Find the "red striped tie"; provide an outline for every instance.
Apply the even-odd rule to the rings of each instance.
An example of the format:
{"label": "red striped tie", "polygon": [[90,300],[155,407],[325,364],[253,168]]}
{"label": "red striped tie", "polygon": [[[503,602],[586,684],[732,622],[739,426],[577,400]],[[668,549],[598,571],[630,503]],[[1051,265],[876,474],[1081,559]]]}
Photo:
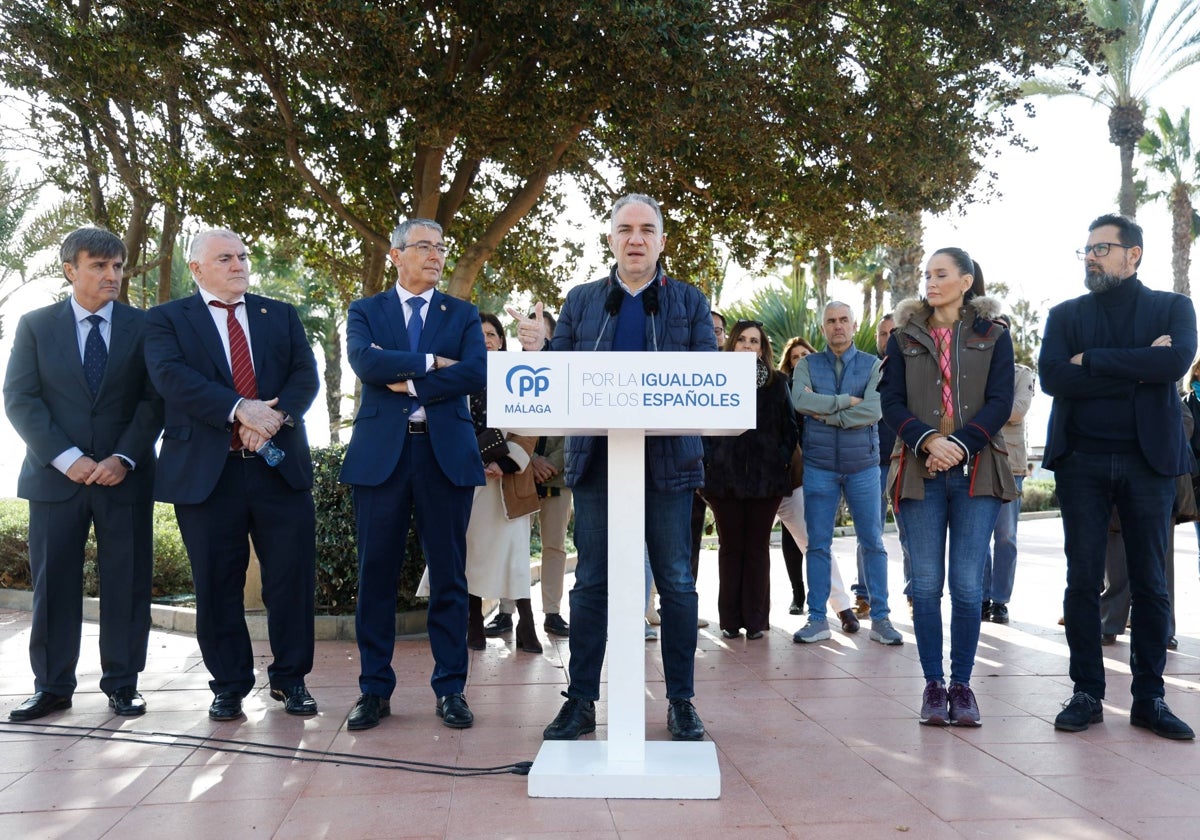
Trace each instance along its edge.
{"label": "red striped tie", "polygon": [[[257,399],[258,395],[256,380],[247,339],[244,331],[235,315],[236,309],[242,302],[229,304],[213,299],[209,304],[226,310],[232,374],[235,388],[241,397],[249,399]],[[243,448],[238,431],[240,424],[235,421],[230,446],[237,451]]]}

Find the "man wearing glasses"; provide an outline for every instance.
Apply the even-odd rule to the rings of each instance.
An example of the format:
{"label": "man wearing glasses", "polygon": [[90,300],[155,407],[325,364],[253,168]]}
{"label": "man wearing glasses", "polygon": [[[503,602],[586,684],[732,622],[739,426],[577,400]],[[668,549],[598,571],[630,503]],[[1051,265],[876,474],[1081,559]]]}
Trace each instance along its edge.
{"label": "man wearing glasses", "polygon": [[[570,351],[713,351],[717,350],[708,303],[701,291],[666,275],[658,259],[665,244],[662,213],[656,201],[647,195],[631,194],[618,199],[613,206],[608,243],[616,262],[607,276],[570,290],[548,349]],[[690,520],[694,490],[703,483],[703,449],[699,435],[650,437],[646,442],[646,522],[645,543],[660,598],[663,667],[669,706],[666,725],[675,740],[701,740],[706,730],[690,699],[694,696],[694,661],[697,638],[697,597],[690,564]],[[575,541],[579,557],[570,602],[571,624],[568,698],[543,734],[547,740],[572,740],[595,730],[601,670],[605,654],[608,598],[608,449],[605,437],[569,436],[566,442],[565,483],[573,488],[575,504]],[[519,320],[518,336],[525,350],[542,350],[547,343],[541,318],[522,318],[510,308],[509,313]]]}
{"label": "man wearing glasses", "polygon": [[1193,459],[1183,432],[1180,401],[1174,385],[1187,372],[1197,349],[1196,316],[1190,300],[1180,294],[1148,290],[1137,277],[1143,246],[1142,228],[1120,215],[1104,215],[1092,222],[1086,248],[1076,252],[1085,263],[1085,284],[1090,293],[1055,306],[1048,315],[1039,362],[1042,389],[1054,398],[1043,465],[1054,471],[1061,505],[1067,570],[1064,615],[1074,693],[1054,720],[1056,730],[1081,731],[1102,720],[1105,679],[1098,598],[1103,584],[1108,522],[1114,504],[1121,518],[1133,603],[1131,635],[1131,723],[1169,739],[1193,740],[1193,730],[1171,712],[1163,698],[1170,606],[1164,577],[1176,476],[1192,471]]}
{"label": "man wearing glasses", "polygon": [[486,382],[486,350],[476,306],[435,290],[444,270],[446,249],[439,223],[425,218],[403,221],[392,234],[389,259],[397,268],[397,285],[350,305],[347,326],[348,359],[362,386],[361,402],[339,480],[353,486],[359,565],[356,631],[360,657],[360,696],[346,721],[348,730],[370,729],[388,715],[396,678],[391,662],[395,641],[396,584],[404,561],[409,526],[414,517],[429,573],[430,589],[427,624],[435,665],[430,683],[437,698],[435,712],[447,728],[469,728],[475,720],[463,694],[468,669],[467,632],[468,600],[465,570],[466,534],[475,486],[486,483],[475,434],[465,397],[484,389]]}

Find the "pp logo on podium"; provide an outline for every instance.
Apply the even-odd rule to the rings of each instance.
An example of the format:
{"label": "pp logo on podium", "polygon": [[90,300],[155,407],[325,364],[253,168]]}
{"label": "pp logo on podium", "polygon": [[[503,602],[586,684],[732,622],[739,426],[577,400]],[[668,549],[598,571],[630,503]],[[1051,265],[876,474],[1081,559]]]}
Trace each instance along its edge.
{"label": "pp logo on podium", "polygon": [[536,399],[550,389],[550,378],[546,374],[550,367],[534,368],[528,365],[517,365],[510,369],[505,380],[507,390],[511,394],[520,398],[529,397]]}

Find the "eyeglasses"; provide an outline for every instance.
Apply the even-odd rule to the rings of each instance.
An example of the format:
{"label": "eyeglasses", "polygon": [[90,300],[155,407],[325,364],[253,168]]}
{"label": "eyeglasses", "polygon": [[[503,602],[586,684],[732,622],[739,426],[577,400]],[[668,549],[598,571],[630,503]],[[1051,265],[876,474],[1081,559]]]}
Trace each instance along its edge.
{"label": "eyeglasses", "polygon": [[1090,252],[1098,258],[1106,257],[1113,246],[1128,249],[1135,246],[1118,243],[1102,242],[1093,244],[1075,252],[1077,256],[1080,260],[1085,260]]}
{"label": "eyeglasses", "polygon": [[409,248],[414,248],[423,256],[427,256],[434,251],[441,256],[445,256],[448,250],[447,246],[443,243],[433,243],[426,241],[406,244],[399,247],[399,250],[403,251]]}

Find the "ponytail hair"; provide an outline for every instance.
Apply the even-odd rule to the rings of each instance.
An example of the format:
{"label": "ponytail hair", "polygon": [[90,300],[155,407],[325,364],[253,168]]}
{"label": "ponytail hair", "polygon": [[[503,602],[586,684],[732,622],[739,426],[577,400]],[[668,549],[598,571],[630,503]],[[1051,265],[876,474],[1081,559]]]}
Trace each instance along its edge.
{"label": "ponytail hair", "polygon": [[968,252],[963,249],[955,247],[947,247],[936,250],[932,256],[944,254],[951,258],[962,274],[970,274],[973,278],[973,284],[964,294],[964,304],[969,302],[976,297],[986,295],[983,272],[981,266],[971,258]]}

